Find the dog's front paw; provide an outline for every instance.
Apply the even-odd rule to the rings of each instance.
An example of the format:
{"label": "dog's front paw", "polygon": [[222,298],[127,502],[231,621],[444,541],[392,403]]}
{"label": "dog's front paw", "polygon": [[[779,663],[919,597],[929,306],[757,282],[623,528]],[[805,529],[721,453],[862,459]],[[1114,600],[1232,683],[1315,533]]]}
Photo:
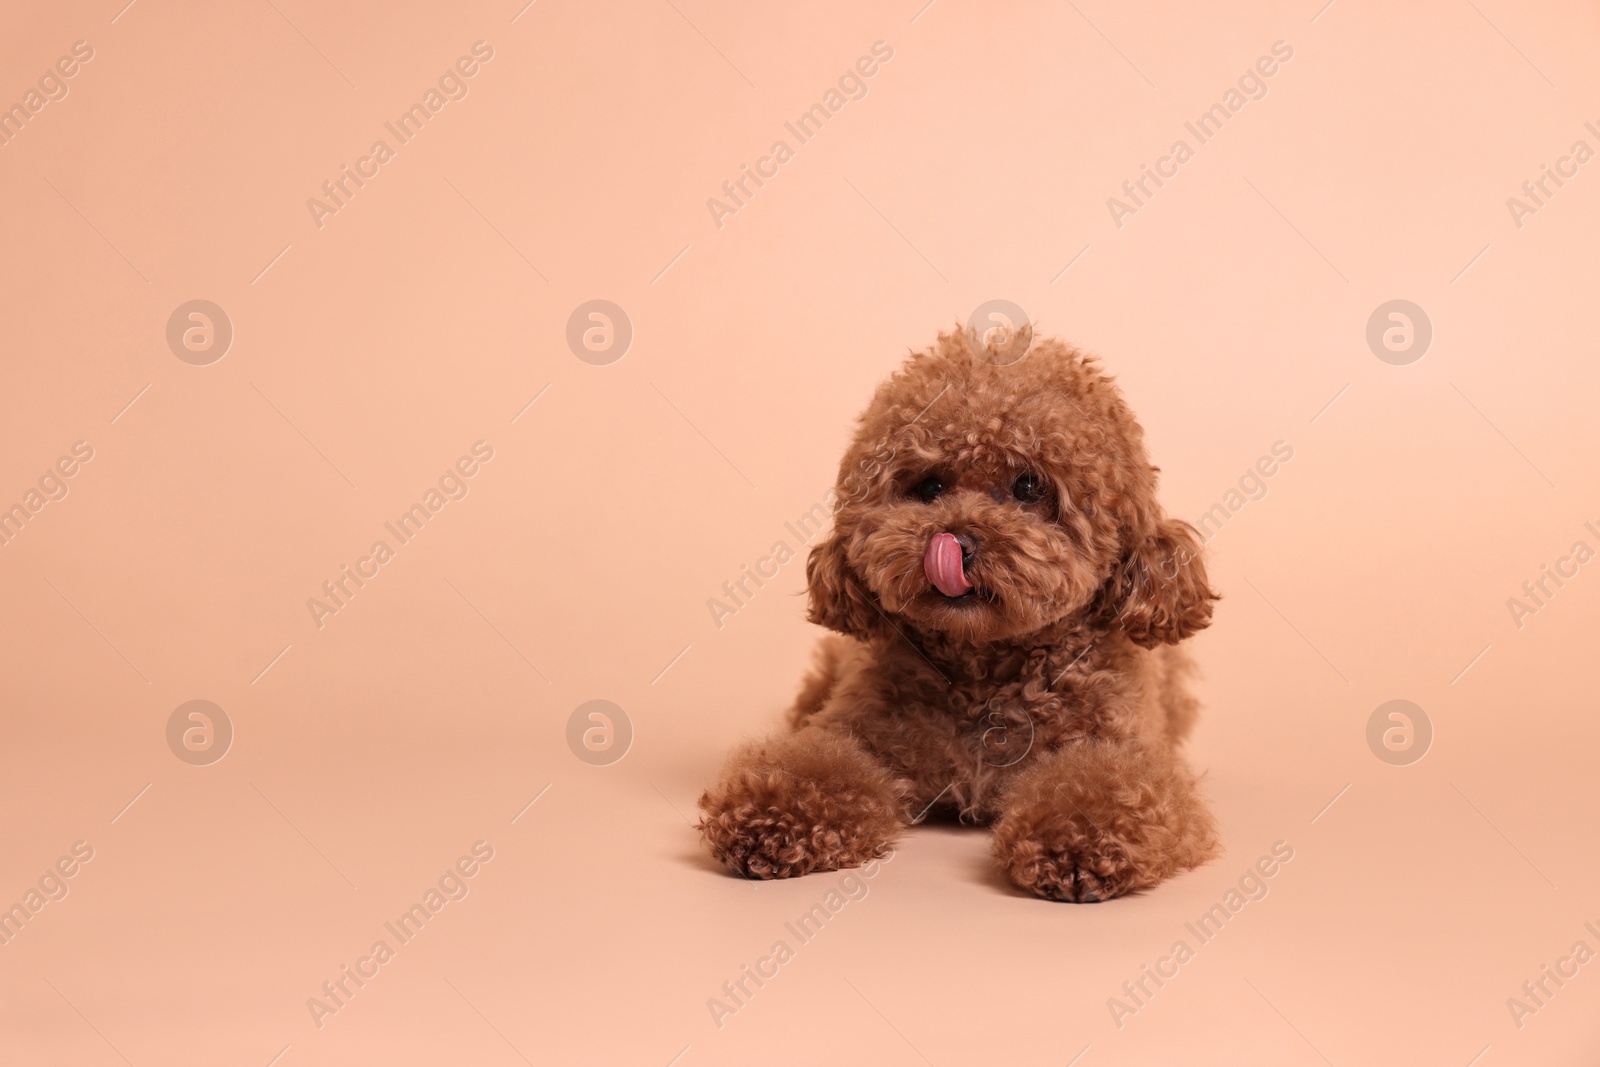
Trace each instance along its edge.
{"label": "dog's front paw", "polygon": [[1098,841],[1092,827],[1064,826],[1045,832],[1036,826],[1023,834],[1003,820],[996,829],[995,846],[996,857],[1012,882],[1022,889],[1047,899],[1079,903],[1099,902],[1121,895],[1135,887],[1137,873],[1131,863],[1116,849]]}
{"label": "dog's front paw", "polygon": [[711,851],[734,872],[764,879],[793,877],[809,873],[858,866],[882,855],[888,844],[887,834],[875,826],[871,816],[839,810],[839,806],[823,799],[813,783],[795,782],[781,806],[769,803],[740,802],[727,806],[710,805],[698,827]]}
{"label": "dog's front paw", "polygon": [[1154,885],[1209,858],[1217,849],[1214,823],[1196,794],[1191,773],[1169,752],[1153,752],[1131,747],[1085,745],[1061,750],[1019,776],[1008,795],[994,834],[994,855],[1015,885],[1043,898],[1076,902],[1101,901]]}
{"label": "dog's front paw", "polygon": [[904,824],[901,801],[891,778],[848,741],[808,733],[753,747],[736,757],[722,782],[705,792],[699,802],[703,815],[698,827],[711,852],[736,873],[763,879],[788,877],[861,865],[881,856]]}

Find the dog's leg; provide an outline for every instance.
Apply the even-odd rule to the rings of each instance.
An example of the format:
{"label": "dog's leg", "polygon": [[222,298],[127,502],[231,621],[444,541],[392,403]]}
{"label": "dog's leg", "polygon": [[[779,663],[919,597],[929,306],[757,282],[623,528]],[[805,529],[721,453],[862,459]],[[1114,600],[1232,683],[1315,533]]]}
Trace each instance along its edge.
{"label": "dog's leg", "polygon": [[1081,744],[1065,747],[1024,772],[1008,789],[994,833],[994,852],[1001,866],[1016,885],[1043,898],[1091,903],[1155,884],[1174,874],[1197,866],[1213,856],[1218,848],[1214,823],[1196,791],[1194,775],[1175,753],[1134,744]]}
{"label": "dog's leg", "polygon": [[882,854],[907,823],[903,786],[851,736],[809,726],[794,733],[752,744],[734,754],[720,783],[703,794],[698,803],[703,815],[698,827],[713,854],[735,871],[756,878],[780,878],[861,865]]}

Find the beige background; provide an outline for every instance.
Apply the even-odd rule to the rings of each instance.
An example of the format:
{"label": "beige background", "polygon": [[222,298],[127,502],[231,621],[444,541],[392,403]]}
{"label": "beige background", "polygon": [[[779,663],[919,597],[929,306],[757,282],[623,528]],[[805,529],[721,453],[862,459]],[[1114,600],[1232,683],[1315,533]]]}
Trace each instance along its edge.
{"label": "beige background", "polygon": [[[94,455],[0,552],[5,713],[0,903],[17,902],[79,840],[94,854],[0,951],[0,1061],[19,1064],[678,1063],[1592,1063],[1600,1053],[1600,963],[1589,963],[1519,1028],[1506,1001],[1600,926],[1594,661],[1600,563],[1590,563],[1519,629],[1506,602],[1599,524],[1594,316],[1600,163],[1589,162],[1518,228],[1506,201],[1600,124],[1600,15],[1578,2],[1246,3],[1206,12],[1100,3],[733,5],[694,0],[379,5],[111,3],[11,5],[0,19],[0,102],[18,101],[80,40],[94,55],[0,152],[6,238],[0,504],[18,503],[78,440]],[[851,419],[903,354],[996,296],[1107,359],[1146,426],[1170,511],[1197,520],[1278,440],[1295,455],[1210,543],[1211,570],[1226,598],[1197,649],[1207,711],[1191,748],[1226,832],[1226,857],[1143,896],[1076,908],[1019,897],[991,870],[983,833],[926,826],[735,1015],[716,1026],[706,1003],[838,885],[839,875],[754,885],[718,873],[685,823],[728,745],[775,722],[809,654],[797,560],[718,629],[706,604],[826,492]],[[306,605],[480,439],[495,458],[320,629]],[[494,859],[320,1029],[306,1005],[479,840]],[[1294,57],[1120,229],[1105,205],[1281,39]],[[320,229],[306,205],[479,40],[494,57]],[[1279,840],[1294,859],[1120,1029],[1107,1006]],[[1424,760],[1391,767],[1367,748],[1368,716],[1397,697],[1423,707],[1436,735]],[[619,704],[635,731],[624,760],[591,767],[567,748],[567,718],[591,698]],[[168,717],[195,698],[224,708],[236,735],[220,763],[188,766],[166,745]],[[566,347],[567,318],[592,298],[625,308],[635,337],[621,361],[591,366]],[[1424,358],[1395,367],[1367,348],[1367,317],[1391,298],[1417,302],[1435,331]],[[222,306],[235,332],[224,359],[196,367],[167,347],[168,316],[195,298]],[[784,130],[881,39],[894,54],[807,145]],[[795,157],[720,229],[705,202],[781,137]]]}

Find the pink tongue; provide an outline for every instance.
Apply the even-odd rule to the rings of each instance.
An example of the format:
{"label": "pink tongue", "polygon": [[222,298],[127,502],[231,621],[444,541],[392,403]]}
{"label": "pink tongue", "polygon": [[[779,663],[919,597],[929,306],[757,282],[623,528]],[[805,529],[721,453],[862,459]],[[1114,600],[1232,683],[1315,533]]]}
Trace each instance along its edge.
{"label": "pink tongue", "polygon": [[944,594],[951,597],[961,596],[973,588],[966,578],[963,568],[963,554],[960,542],[951,533],[937,533],[930,541],[924,557],[924,568],[929,581]]}

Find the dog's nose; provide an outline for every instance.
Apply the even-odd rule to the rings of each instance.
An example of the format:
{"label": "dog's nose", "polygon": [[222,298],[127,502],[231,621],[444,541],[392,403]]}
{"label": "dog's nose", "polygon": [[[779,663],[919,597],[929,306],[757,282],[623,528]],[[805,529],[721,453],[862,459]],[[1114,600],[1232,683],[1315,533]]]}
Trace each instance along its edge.
{"label": "dog's nose", "polygon": [[952,535],[960,545],[963,565],[970,563],[978,548],[977,540],[970,534],[960,531],[950,531]]}

